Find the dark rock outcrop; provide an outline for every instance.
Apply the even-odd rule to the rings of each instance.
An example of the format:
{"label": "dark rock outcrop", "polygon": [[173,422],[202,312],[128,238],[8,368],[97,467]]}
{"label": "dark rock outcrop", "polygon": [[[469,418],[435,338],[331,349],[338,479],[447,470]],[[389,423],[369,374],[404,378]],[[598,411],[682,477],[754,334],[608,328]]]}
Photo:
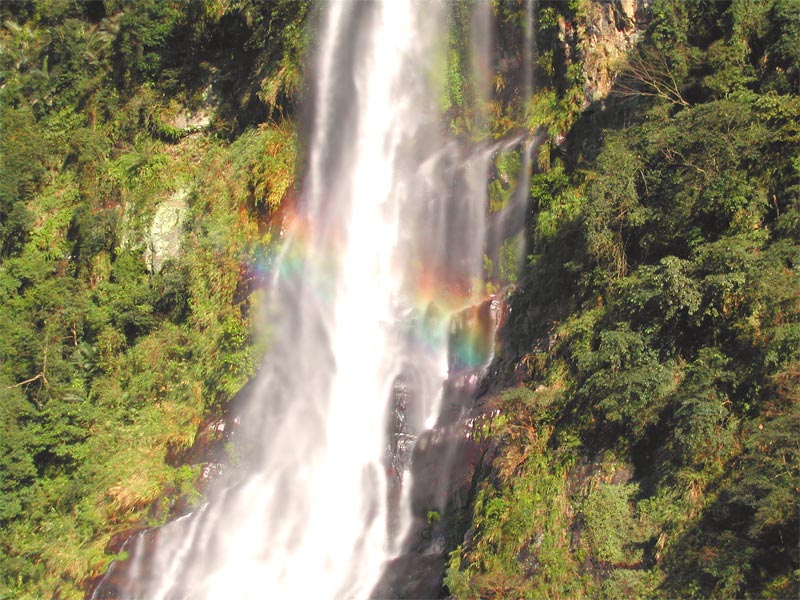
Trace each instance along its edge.
{"label": "dark rock outcrop", "polygon": [[[412,523],[401,555],[387,563],[382,577],[370,596],[376,599],[424,598],[445,598],[446,592],[443,582],[448,556],[454,541],[463,537],[468,521],[465,516],[475,493],[476,481],[484,474],[484,466],[494,451],[495,445],[490,435],[486,435],[493,414],[489,407],[475,406],[481,377],[493,351],[495,334],[506,313],[505,304],[498,298],[491,298],[481,304],[468,308],[453,316],[451,323],[448,358],[449,378],[445,384],[439,417],[434,428],[423,432],[413,439],[404,427],[407,423],[406,412],[412,408],[414,399],[407,388],[401,385],[395,388],[396,436],[400,435],[392,464],[395,479],[390,479],[390,509],[392,496],[397,504],[403,483],[412,486],[410,492]],[[405,483],[400,479],[403,469],[409,468],[410,477]],[[409,442],[413,444],[409,462]]]}

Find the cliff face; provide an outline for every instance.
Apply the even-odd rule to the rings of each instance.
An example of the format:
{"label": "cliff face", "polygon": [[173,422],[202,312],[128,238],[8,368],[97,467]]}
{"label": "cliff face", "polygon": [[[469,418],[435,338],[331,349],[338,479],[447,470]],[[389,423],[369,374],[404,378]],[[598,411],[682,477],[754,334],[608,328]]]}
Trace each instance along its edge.
{"label": "cliff face", "polygon": [[[466,539],[478,535],[477,523],[471,523],[468,514],[480,486],[487,479],[497,476],[492,466],[495,459],[504,459],[497,449],[505,443],[502,438],[492,436],[495,430],[502,431],[506,417],[500,417],[494,401],[482,403],[472,411],[467,411],[467,422],[455,422],[424,435],[413,452],[414,487],[412,494],[417,527],[409,542],[409,551],[389,567],[375,594],[379,597],[404,597],[431,596],[445,593],[442,586],[448,554],[460,540],[458,529],[467,527]],[[602,100],[609,93],[616,67],[614,63],[632,46],[640,32],[645,18],[631,6],[600,2],[589,4],[586,11],[558,17],[558,39],[565,62],[558,68],[565,71],[571,65],[579,65],[583,74],[583,106]],[[506,43],[505,74],[509,81],[519,84],[525,78],[518,72],[525,64],[523,47],[526,32],[518,29],[518,22],[500,22],[499,38]],[[184,452],[173,452],[170,462],[179,467],[185,463],[201,465],[201,482],[210,474],[215,473],[217,456],[209,464],[204,448],[206,433],[216,421],[212,419],[200,427],[194,447]],[[131,554],[127,561],[117,563],[107,578],[97,577],[99,597],[116,597],[115,579],[130,565],[142,560],[134,548],[146,546],[146,542],[136,542],[158,536],[158,530],[151,530],[130,539],[126,548]],[[174,234],[174,229],[164,233],[156,227],[164,218],[157,210],[153,222],[147,257],[156,272],[167,258],[177,256],[177,248],[158,241]],[[449,403],[468,409],[475,385],[452,381],[445,392]],[[498,95],[510,106],[519,101],[522,87]],[[574,485],[581,485],[599,474],[592,472]],[[498,180],[510,177],[498,164]],[[186,507],[179,501],[173,517]]]}
{"label": "cliff face", "polygon": [[581,65],[584,79],[586,105],[605,99],[611,90],[615,77],[627,55],[637,42],[647,25],[649,8],[653,0],[626,0],[598,1],[589,2],[572,23],[563,18],[559,20],[559,39],[566,45],[565,52],[568,60],[575,60]]}
{"label": "cliff face", "polygon": [[[525,3],[492,3],[499,32],[494,96],[486,118],[472,113],[469,101],[481,95],[464,71],[471,62],[463,11],[456,2],[447,59],[448,94],[442,106],[456,135],[495,138],[542,131],[529,188],[531,208],[525,218],[526,252],[498,341],[498,351],[466,422],[439,435],[430,432],[414,452],[418,481],[414,548],[386,573],[379,595],[479,597],[790,597],[800,568],[796,503],[800,383],[799,231],[800,10],[793,0],[706,2],[698,0],[624,0],[535,3],[536,86],[531,103],[522,101]],[[188,510],[223,459],[232,418],[216,412],[251,375],[261,351],[254,343],[256,288],[273,241],[269,223],[292,188],[296,147],[290,99],[302,86],[299,66],[307,2],[190,3],[138,1],[126,4],[23,2],[2,4],[2,172],[0,176],[0,421],[0,526],[0,596],[77,598],[117,555],[126,536]],[[517,156],[512,151],[494,159],[492,203],[508,203]],[[647,71],[631,74],[624,57],[637,50]],[[472,404],[474,389],[449,389],[456,404]],[[447,490],[444,504],[429,493],[434,484]],[[617,94],[621,71],[627,77],[625,103]],[[405,466],[410,451],[406,446],[395,457]]]}

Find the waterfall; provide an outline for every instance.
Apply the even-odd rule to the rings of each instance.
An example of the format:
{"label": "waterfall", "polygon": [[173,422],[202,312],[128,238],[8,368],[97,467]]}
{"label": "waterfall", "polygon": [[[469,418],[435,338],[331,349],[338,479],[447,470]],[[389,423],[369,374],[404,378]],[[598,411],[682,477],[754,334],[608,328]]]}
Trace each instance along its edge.
{"label": "waterfall", "polygon": [[[290,221],[269,291],[268,321],[273,325],[271,344],[235,434],[238,465],[218,481],[200,510],[161,529],[154,547],[134,554],[134,562],[148,554],[148,566],[133,564],[125,597],[140,599],[365,598],[373,589],[387,560],[400,551],[411,520],[406,476],[413,440],[437,421],[447,369],[450,314],[481,300],[483,260],[488,236],[486,182],[496,145],[472,151],[443,133],[433,57],[446,56],[446,6],[431,2],[393,0],[380,3],[330,1],[323,9],[313,65],[312,116],[305,180],[298,212]],[[487,36],[489,11],[481,9],[474,31]],[[396,402],[404,402],[402,424],[393,423]],[[486,87],[488,62],[479,62]]]}

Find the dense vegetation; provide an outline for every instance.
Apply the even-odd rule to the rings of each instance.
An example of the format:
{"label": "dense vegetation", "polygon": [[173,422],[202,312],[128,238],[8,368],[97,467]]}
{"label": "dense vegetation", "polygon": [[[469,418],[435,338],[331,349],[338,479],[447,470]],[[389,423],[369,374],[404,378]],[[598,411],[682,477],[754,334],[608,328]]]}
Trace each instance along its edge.
{"label": "dense vegetation", "polygon": [[256,256],[266,268],[271,252],[267,217],[294,183],[295,133],[286,108],[300,86],[299,56],[304,42],[305,4],[249,1],[222,3],[149,0],[105,1],[38,0],[1,3],[0,120],[0,512],[0,598],[79,598],[84,580],[105,570],[110,558],[102,551],[112,532],[165,519],[177,495],[192,494],[198,469],[166,465],[165,454],[190,444],[201,418],[211,407],[229,398],[254,372],[259,351],[253,338]]}
{"label": "dense vegetation", "polygon": [[[590,1],[538,2],[535,95],[527,102],[518,68],[523,45],[525,3],[491,2],[498,31],[490,95],[470,72],[469,3],[452,2],[441,106],[451,132],[472,140],[499,139],[522,130],[547,136],[536,157],[525,269],[515,277],[513,248],[498,258],[496,284],[518,280],[491,389],[508,388],[481,400],[502,413],[493,425],[495,456],[465,514],[447,515],[453,550],[445,583],[456,598],[792,597],[798,591],[800,421],[800,6],[795,0],[653,0],[647,30],[623,65],[610,97],[586,108],[580,56],[563,32],[587,19]],[[112,533],[166,519],[177,496],[195,497],[196,468],[167,465],[164,456],[189,445],[204,414],[230,397],[254,371],[259,353],[256,315],[258,270],[269,266],[273,250],[269,219],[294,186],[297,145],[291,105],[302,88],[301,55],[305,44],[306,2],[258,0],[31,0],[0,4],[0,531],[0,598],[80,598],[82,586],[114,559],[102,551]],[[520,150],[497,155],[489,195],[493,212],[506,205]]]}
{"label": "dense vegetation", "polygon": [[[800,484],[800,55],[800,4],[792,1],[734,2],[655,0],[644,36],[621,69],[614,91],[603,106],[591,106],[577,119],[569,110],[570,64],[551,63],[552,81],[531,103],[533,124],[570,124],[565,144],[550,144],[532,181],[534,212],[527,265],[514,297],[497,378],[516,386],[484,401],[502,410],[498,453],[472,504],[470,533],[452,554],[446,582],[456,598],[794,597],[798,590],[798,491]],[[588,3],[550,3],[540,6],[541,55],[554,54],[558,18],[579,23]]]}

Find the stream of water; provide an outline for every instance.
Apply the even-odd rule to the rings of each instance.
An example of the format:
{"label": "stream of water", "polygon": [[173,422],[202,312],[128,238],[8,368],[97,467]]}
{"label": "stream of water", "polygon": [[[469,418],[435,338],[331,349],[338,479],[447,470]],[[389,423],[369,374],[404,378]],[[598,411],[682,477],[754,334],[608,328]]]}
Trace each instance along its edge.
{"label": "stream of water", "polygon": [[[398,381],[413,392],[412,405],[404,414],[403,434],[412,440],[436,421],[447,371],[450,314],[480,300],[487,235],[487,178],[496,146],[469,150],[443,133],[436,74],[447,51],[446,6],[431,2],[393,0],[380,3],[332,1],[321,12],[313,67],[313,119],[308,146],[307,173],[297,214],[287,223],[285,242],[270,285],[268,319],[272,323],[271,344],[237,432],[241,477],[221,480],[200,510],[163,528],[150,555],[152,573],[129,588],[131,599],[365,598],[373,589],[387,560],[400,551],[411,520],[407,493],[395,503],[388,502],[393,452],[391,424]],[[478,2],[473,27],[479,48],[487,48],[488,3]],[[485,356],[465,348],[462,361],[485,360]],[[465,345],[481,343],[467,332],[458,339]],[[476,65],[488,86],[487,66]],[[526,170],[531,144],[523,152]],[[130,578],[141,576],[134,564]]]}

